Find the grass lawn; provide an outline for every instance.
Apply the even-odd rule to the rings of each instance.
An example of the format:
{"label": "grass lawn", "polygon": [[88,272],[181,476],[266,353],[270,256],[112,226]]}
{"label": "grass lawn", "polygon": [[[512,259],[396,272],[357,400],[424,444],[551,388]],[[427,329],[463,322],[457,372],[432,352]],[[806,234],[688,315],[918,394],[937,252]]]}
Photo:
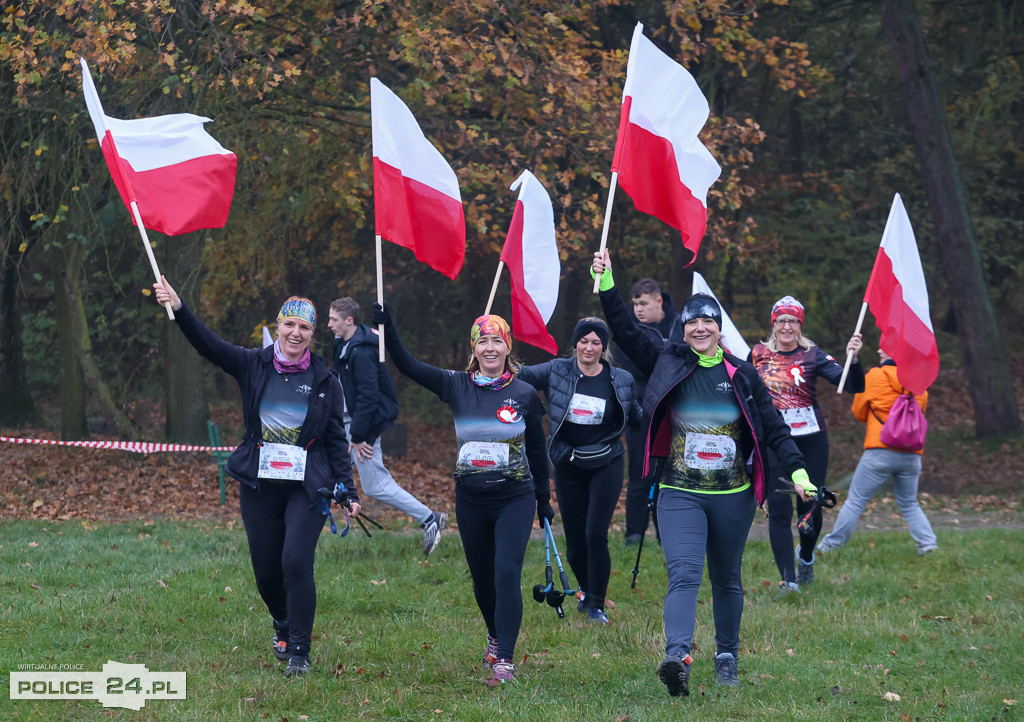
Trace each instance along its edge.
{"label": "grass lawn", "polygon": [[142,710],[103,708],[98,700],[11,700],[7,691],[0,702],[0,719],[61,720],[457,720],[676,720],[680,719],[877,720],[1000,720],[1024,718],[1024,532],[1015,529],[939,530],[939,551],[920,559],[905,532],[860,530],[846,548],[818,559],[816,583],[798,597],[776,601],[776,573],[767,542],[749,541],[744,561],[745,599],[738,688],[718,688],[713,682],[713,636],[709,587],[702,586],[689,698],[670,698],[654,673],[663,655],[661,609],[666,577],[659,547],[646,548],[637,590],[628,589],[636,552],[612,538],[611,626],[598,629],[567,604],[565,620],[532,600],[531,587],[543,579],[543,545],[532,541],[523,580],[525,615],[517,651],[518,681],[490,690],[482,663],[485,629],[476,609],[457,533],[448,533],[428,563],[423,560],[416,530],[322,537],[317,563],[319,602],[310,675],[288,680],[270,651],[271,622],[255,591],[241,526],[216,522],[63,523],[7,520],[0,527],[0,672],[4,687],[22,664],[72,664],[97,673],[108,660],[145,665],[152,671],[187,673],[186,700],[150,700]]}

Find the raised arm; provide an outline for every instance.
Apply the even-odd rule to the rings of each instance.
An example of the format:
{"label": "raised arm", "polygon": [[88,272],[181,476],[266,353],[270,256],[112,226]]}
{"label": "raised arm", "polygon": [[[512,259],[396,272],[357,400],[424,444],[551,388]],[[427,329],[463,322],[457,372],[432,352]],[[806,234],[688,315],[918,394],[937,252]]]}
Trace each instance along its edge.
{"label": "raised arm", "polygon": [[651,376],[661,350],[644,334],[639,330],[632,314],[615,287],[611,271],[611,261],[610,254],[606,249],[603,255],[595,253],[592,271],[602,273],[600,292],[599,296],[605,316],[616,343],[645,376]]}
{"label": "raised arm", "polygon": [[403,345],[387,308],[375,303],[373,307],[372,320],[373,325],[385,325],[385,344],[391,359],[398,370],[420,385],[437,395],[441,397],[444,387],[444,381],[449,371],[432,366],[416,359]]}

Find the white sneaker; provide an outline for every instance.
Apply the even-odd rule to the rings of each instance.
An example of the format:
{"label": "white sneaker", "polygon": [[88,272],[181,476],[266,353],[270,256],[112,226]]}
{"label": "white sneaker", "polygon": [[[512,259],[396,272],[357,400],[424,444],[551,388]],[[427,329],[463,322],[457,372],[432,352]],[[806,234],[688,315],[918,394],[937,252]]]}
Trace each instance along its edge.
{"label": "white sneaker", "polygon": [[433,512],[430,520],[421,525],[423,530],[424,548],[424,552],[425,556],[429,556],[437,547],[441,539],[441,530],[445,528],[447,524],[448,514]]}

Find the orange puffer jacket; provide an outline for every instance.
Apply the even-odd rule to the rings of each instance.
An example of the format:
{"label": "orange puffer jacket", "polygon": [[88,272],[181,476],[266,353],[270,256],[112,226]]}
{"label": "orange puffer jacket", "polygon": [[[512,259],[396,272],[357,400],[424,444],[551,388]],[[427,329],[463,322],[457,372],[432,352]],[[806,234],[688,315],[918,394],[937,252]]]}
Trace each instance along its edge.
{"label": "orange puffer jacket", "polygon": [[[867,423],[864,445],[864,449],[877,448],[891,448],[882,443],[879,437],[883,423],[888,417],[889,411],[899,395],[905,391],[904,387],[898,382],[895,363],[887,362],[883,365],[869,370],[865,378],[865,391],[855,395],[852,407],[853,414],[859,421]],[[927,409],[928,391],[921,395],[915,397],[923,412]],[[922,454],[923,450],[913,452],[903,452]],[[903,450],[891,449],[897,451]]]}

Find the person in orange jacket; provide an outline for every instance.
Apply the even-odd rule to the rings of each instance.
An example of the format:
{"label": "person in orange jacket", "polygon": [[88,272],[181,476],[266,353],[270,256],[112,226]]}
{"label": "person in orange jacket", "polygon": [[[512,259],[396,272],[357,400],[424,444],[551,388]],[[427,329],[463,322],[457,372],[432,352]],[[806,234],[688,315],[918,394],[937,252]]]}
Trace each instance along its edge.
{"label": "person in orange jacket", "polygon": [[[864,392],[856,394],[852,406],[854,417],[867,424],[863,454],[854,473],[848,496],[838,515],[832,531],[820,540],[817,552],[825,552],[842,547],[849,540],[867,504],[881,485],[892,477],[895,500],[921,556],[937,549],[936,536],[917,499],[917,495],[923,450],[915,451],[898,450],[887,446],[880,440],[880,432],[893,404],[904,390],[897,378],[895,361],[879,348],[880,365],[866,373]],[[927,410],[928,391],[915,397],[923,412]]]}

